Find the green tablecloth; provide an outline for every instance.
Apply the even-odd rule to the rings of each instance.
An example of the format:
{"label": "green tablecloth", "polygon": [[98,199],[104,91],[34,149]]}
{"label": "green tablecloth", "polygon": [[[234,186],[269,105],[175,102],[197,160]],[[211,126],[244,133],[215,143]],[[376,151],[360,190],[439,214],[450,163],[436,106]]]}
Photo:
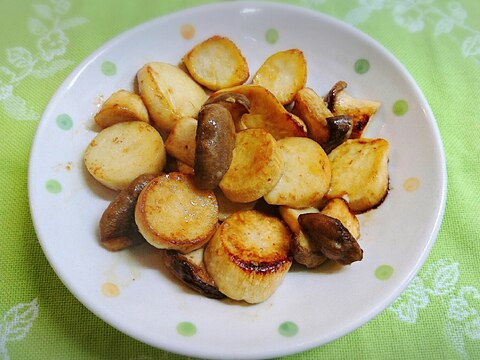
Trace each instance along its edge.
{"label": "green tablecloth", "polygon": [[[421,271],[407,289],[388,309],[359,329],[327,345],[287,358],[436,358],[449,359],[480,358],[480,273],[478,265],[480,249],[480,160],[480,100],[480,2],[476,0],[296,0],[288,2],[330,15],[356,26],[380,42],[406,66],[425,95],[436,117],[445,149],[448,175],[448,197],[444,221],[433,249]],[[99,319],[74,298],[55,274],[43,254],[34,231],[28,205],[27,186],[28,159],[34,133],[42,113],[52,95],[68,74],[90,53],[117,34],[147,20],[185,8],[211,2],[202,0],[157,1],[153,0],[78,0],[1,0],[0,5],[0,186],[0,227],[1,235],[0,268],[0,359],[134,359],[138,360],[184,358],[143,344],[121,333]]]}

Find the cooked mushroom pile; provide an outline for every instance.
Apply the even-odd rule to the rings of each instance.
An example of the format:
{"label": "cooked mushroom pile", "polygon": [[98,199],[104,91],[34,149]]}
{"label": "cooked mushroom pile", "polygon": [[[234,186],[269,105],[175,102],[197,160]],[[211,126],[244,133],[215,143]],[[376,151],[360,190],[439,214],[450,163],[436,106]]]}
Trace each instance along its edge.
{"label": "cooked mushroom pile", "polygon": [[183,58],[183,67],[160,62],[148,63],[137,72],[138,94],[122,89],[110,95],[94,118],[101,130],[86,148],[84,162],[89,173],[103,185],[119,192],[100,219],[100,243],[109,251],[119,251],[144,242],[162,250],[164,265],[185,285],[207,297],[218,299],[225,297],[250,303],[259,303],[269,298],[282,282],[294,261],[307,268],[315,268],[328,261],[346,265],[362,260],[363,252],[359,244],[360,226],[356,215],[381,205],[388,191],[388,171],[389,143],[383,139],[362,137],[364,130],[380,105],[377,101],[356,98],[346,93],[347,83],[339,80],[324,97],[307,86],[307,62],[301,49],[291,49],[278,52],[267,58],[247,84],[250,75],[247,62],[238,47],[227,37],[214,36],[193,47]]}

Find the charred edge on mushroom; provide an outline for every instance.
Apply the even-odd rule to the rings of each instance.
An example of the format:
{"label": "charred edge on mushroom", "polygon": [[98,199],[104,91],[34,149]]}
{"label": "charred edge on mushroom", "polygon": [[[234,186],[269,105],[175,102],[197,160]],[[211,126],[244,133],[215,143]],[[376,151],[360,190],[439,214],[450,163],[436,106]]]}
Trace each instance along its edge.
{"label": "charred edge on mushroom", "polygon": [[171,273],[183,283],[193,290],[209,298],[217,299],[221,299],[225,297],[225,295],[219,291],[211,277],[203,266],[203,254],[201,261],[196,263],[188,255],[184,255],[174,250],[166,250],[164,253],[164,263]]}
{"label": "charred edge on mushroom", "polygon": [[298,219],[302,229],[307,235],[307,236],[318,244],[322,252],[326,257],[339,263],[345,265],[351,264],[353,262],[362,260],[363,256],[363,251],[355,239],[339,220],[320,213],[301,214]]}
{"label": "charred edge on mushroom", "polygon": [[333,85],[335,86],[333,86],[325,97],[325,101],[327,104],[328,109],[332,112],[334,112],[334,106],[337,94],[338,93],[343,90],[347,87],[347,83],[344,81],[338,81],[338,82]]}

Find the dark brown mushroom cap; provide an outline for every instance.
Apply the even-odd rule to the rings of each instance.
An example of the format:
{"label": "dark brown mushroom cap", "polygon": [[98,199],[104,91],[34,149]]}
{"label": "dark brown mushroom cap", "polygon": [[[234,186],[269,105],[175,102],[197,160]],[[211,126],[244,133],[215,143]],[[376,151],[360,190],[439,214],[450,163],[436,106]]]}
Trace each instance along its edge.
{"label": "dark brown mushroom cap", "polygon": [[196,186],[200,189],[207,190],[212,190],[217,186],[229,168],[233,157],[233,150],[235,146],[235,127],[230,112],[223,106],[219,104],[210,104],[203,106],[199,114],[196,135],[195,162],[194,169]]}
{"label": "dark brown mushroom cap", "polygon": [[301,214],[298,218],[299,223],[302,229],[313,242],[314,240],[320,248],[322,253],[329,259],[333,260],[343,265],[347,265],[353,262],[362,260],[363,256],[363,251],[355,239],[339,220],[320,213]]}
{"label": "dark brown mushroom cap", "polygon": [[163,257],[167,269],[179,280],[193,290],[209,298],[220,299],[224,298],[226,296],[219,291],[214,282],[212,277],[208,273],[203,264],[203,260],[199,262],[194,262],[192,258],[173,250],[166,250]]}
{"label": "dark brown mushroom cap", "polygon": [[110,251],[118,251],[140,243],[145,240],[138,230],[134,217],[136,203],[139,195],[148,182],[152,180],[156,175],[144,174],[138,177],[134,180],[124,189],[118,193],[115,199],[111,202],[102,215],[99,223],[101,244]]}
{"label": "dark brown mushroom cap", "polygon": [[337,94],[341,91],[345,89],[347,87],[347,83],[344,81],[338,81],[338,82],[334,84],[325,97],[325,101],[327,104],[328,109],[332,112],[334,112],[334,106],[336,99]]}
{"label": "dark brown mushroom cap", "polygon": [[329,138],[327,142],[322,147],[328,155],[331,151],[335,148],[347,140],[350,136],[352,132],[353,126],[352,117],[344,115],[335,116],[326,118],[327,123],[329,130]]}

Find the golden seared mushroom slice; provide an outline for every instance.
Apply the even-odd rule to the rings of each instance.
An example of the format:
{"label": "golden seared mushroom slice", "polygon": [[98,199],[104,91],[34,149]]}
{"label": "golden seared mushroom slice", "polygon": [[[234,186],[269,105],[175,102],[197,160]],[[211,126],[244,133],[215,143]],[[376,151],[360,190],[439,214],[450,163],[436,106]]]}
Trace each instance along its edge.
{"label": "golden seared mushroom slice", "polygon": [[132,92],[125,90],[120,90],[113,93],[104,103],[94,118],[95,121],[102,129],[120,122],[133,121],[140,121],[149,122],[148,112],[140,96]]}
{"label": "golden seared mushroom slice", "polygon": [[249,71],[247,62],[240,50],[233,41],[226,37],[215,35],[198,44],[183,57],[183,62],[191,75],[196,81],[211,90],[217,90],[242,84],[249,78]]}
{"label": "golden seared mushroom slice", "polygon": [[167,154],[187,165],[193,168],[195,160],[195,151],[196,143],[195,139],[197,130],[197,120],[193,118],[183,118],[177,121],[171,130],[165,142],[165,146]]}
{"label": "golden seared mushroom slice", "polygon": [[195,185],[193,177],[177,172],[161,175],[150,181],[140,194],[135,209],[135,221],[140,232],[149,243],[156,248],[176,250],[185,254],[204,246],[216,230],[218,222],[218,205],[213,191],[199,190]]}
{"label": "golden seared mushroom slice", "polygon": [[291,112],[299,117],[305,124],[307,128],[307,133],[309,137],[317,142],[322,146],[327,143],[330,137],[329,127],[326,118],[334,116],[328,108],[322,97],[316,94],[314,90],[310,88],[303,88],[296,93],[294,99],[294,105]]}
{"label": "golden seared mushroom slice", "polygon": [[138,176],[145,173],[154,174],[160,174],[166,163],[166,153],[163,140],[157,130],[147,123],[139,121],[117,123],[104,129],[99,133],[95,137],[90,143],[87,148],[84,155],[84,162],[87,169],[92,176],[98,181],[109,188],[116,190],[120,190],[126,187]]}
{"label": "golden seared mushroom slice", "polygon": [[389,144],[387,140],[379,138],[373,139],[359,138],[361,139],[350,139],[334,149],[328,156],[331,166],[332,177],[330,189],[326,196],[327,199],[338,198],[345,198],[348,202],[350,207],[354,213],[361,213],[371,209],[379,205],[384,199],[388,192],[389,177],[388,172]]}
{"label": "golden seared mushroom slice", "polygon": [[225,295],[218,290],[213,279],[207,271],[203,260],[204,248],[200,248],[187,254],[182,254],[174,250],[166,250],[163,255],[163,259],[164,263],[168,269],[173,275],[190,288],[199,293],[209,298],[220,299],[225,298]]}
{"label": "golden seared mushroom slice", "polygon": [[277,143],[284,166],[283,174],[277,183],[270,192],[264,195],[264,198],[267,203],[274,205],[286,205],[291,207],[300,208],[318,206],[320,202],[329,189],[331,176],[330,162],[325,152],[319,144],[312,139],[301,137],[291,137],[278,140]]}
{"label": "golden seared mushroom slice", "polygon": [[291,238],[291,233],[287,226],[278,218],[266,215],[254,210],[236,212],[223,222],[208,244],[205,250],[204,259],[207,270],[214,280],[219,290],[228,297],[235,300],[243,300],[249,303],[259,303],[264,301],[272,295],[281,283],[292,263],[289,250]]}
{"label": "golden seared mushroom slice", "polygon": [[131,182],[128,187],[119,192],[113,201],[109,205],[103,213],[99,223],[100,233],[100,239],[102,246],[111,251],[118,251],[146,241],[138,231],[135,221],[134,215],[135,211],[135,206],[139,195],[148,182],[152,180],[156,175],[144,174],[138,177]]}
{"label": "golden seared mushroom slice", "polygon": [[234,202],[228,199],[219,188],[213,190],[215,194],[218,203],[219,213],[218,217],[220,222],[226,220],[229,216],[238,211],[248,210],[252,210],[255,206],[257,202],[256,201],[244,203]]}
{"label": "golden seared mushroom slice", "polygon": [[305,266],[308,268],[313,268],[317,267],[326,261],[326,258],[323,254],[319,245],[313,241],[303,232],[297,218],[302,214],[313,213],[320,213],[317,208],[312,207],[301,209],[297,209],[286,206],[279,206],[279,211],[282,218],[286,222],[293,234],[291,247],[292,255],[296,262]]}
{"label": "golden seared mushroom slice", "polygon": [[283,163],[277,143],[271,134],[262,129],[248,129],[237,133],[235,146],[233,152],[233,158],[230,166],[220,182],[219,187],[227,198],[234,202],[247,203],[259,199],[273,189],[283,173]]}
{"label": "golden seared mushroom slice", "polygon": [[235,127],[230,113],[226,108],[219,104],[209,104],[202,107],[199,114],[196,135],[195,160],[194,164],[195,182],[198,188],[211,190],[216,188],[229,168],[232,161],[233,154],[233,150],[235,146]]}
{"label": "golden seared mushroom slice", "polygon": [[345,115],[352,118],[352,126],[353,126],[350,138],[360,138],[373,115],[376,113],[381,104],[377,101],[356,98],[352,96],[345,90],[346,86],[346,82],[338,82],[332,89],[327,96],[329,108],[335,116],[341,115]]}
{"label": "golden seared mushroom slice", "polygon": [[210,95],[210,99],[214,99],[219,96],[225,93],[232,93],[241,94],[247,97],[250,103],[250,111],[241,116],[240,127],[249,129],[260,128],[269,132],[276,140],[286,137],[290,137],[294,136],[298,137],[307,136],[307,130],[302,120],[297,116],[287,111],[285,108],[271,92],[262,86],[253,84],[248,85],[242,85],[218,91]]}
{"label": "golden seared mushroom slice", "polygon": [[306,60],[302,51],[298,49],[291,49],[280,51],[267,58],[257,71],[253,77],[252,82],[254,84],[260,85],[266,88],[274,94],[281,104],[285,105],[292,102],[296,93],[305,86],[307,78],[307,65]]}
{"label": "golden seared mushroom slice", "polygon": [[250,109],[250,102],[245,95],[232,92],[232,93],[227,92],[210,98],[206,101],[205,105],[212,104],[219,104],[226,108],[230,112],[233,121],[235,125],[236,131],[240,131],[245,129],[245,127],[241,125],[241,119],[244,114],[249,113]]}
{"label": "golden seared mushroom slice", "polygon": [[358,243],[352,235],[341,222],[342,221],[321,213],[311,213],[307,214],[301,214],[298,218],[299,223],[303,231],[319,248],[324,256],[329,259],[337,262],[343,265],[347,265],[363,259],[363,252]]}
{"label": "golden seared mushroom slice", "polygon": [[178,67],[167,63],[159,62],[150,62],[145,65],[138,71],[137,76],[139,92],[148,111],[152,122],[159,130],[169,132],[180,118],[191,117],[196,118],[201,107],[208,97],[203,88]]}

